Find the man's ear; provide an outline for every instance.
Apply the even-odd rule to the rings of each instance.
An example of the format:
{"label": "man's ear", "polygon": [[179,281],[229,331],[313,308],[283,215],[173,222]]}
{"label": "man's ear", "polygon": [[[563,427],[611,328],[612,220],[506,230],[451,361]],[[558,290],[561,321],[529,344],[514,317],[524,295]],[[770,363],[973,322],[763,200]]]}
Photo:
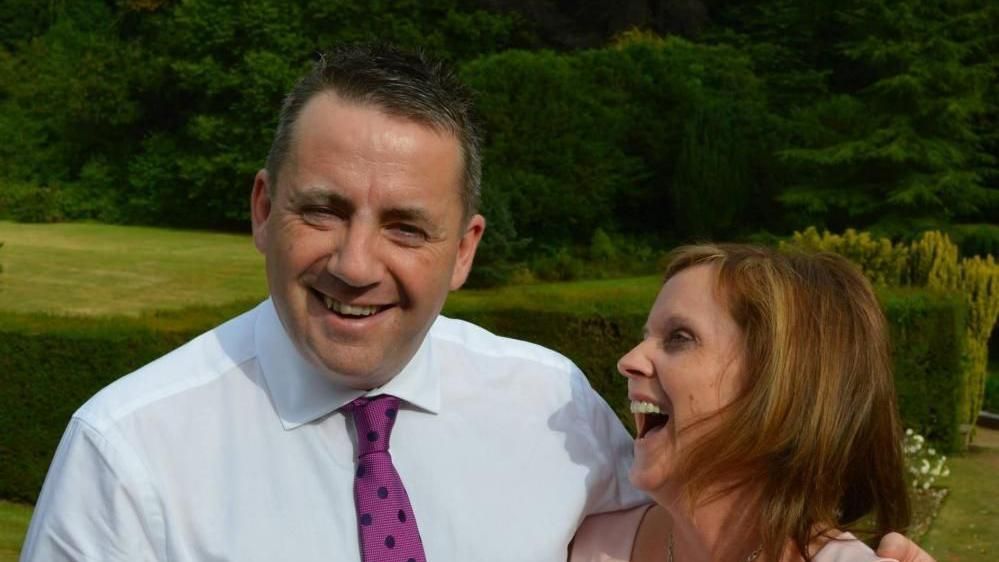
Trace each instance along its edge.
{"label": "man's ear", "polygon": [[467,278],[479,243],[482,237],[486,224],[485,218],[481,214],[476,214],[468,220],[463,234],[458,246],[458,253],[450,284],[450,290],[457,290],[463,285]]}
{"label": "man's ear", "polygon": [[267,231],[266,224],[271,212],[271,192],[270,179],[266,170],[262,169],[256,174],[251,195],[251,216],[254,242],[257,249],[262,253],[266,252],[267,244]]}

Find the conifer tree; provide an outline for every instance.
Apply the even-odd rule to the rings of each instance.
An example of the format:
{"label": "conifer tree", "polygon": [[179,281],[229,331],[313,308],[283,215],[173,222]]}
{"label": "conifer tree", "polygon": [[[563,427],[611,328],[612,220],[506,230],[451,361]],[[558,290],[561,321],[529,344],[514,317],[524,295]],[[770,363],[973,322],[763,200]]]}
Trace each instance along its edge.
{"label": "conifer tree", "polygon": [[838,49],[855,64],[830,78],[842,91],[803,113],[803,147],[786,150],[783,154],[797,173],[797,183],[782,195],[782,201],[804,218],[836,228],[851,225],[874,225],[887,233],[901,233],[946,223],[956,217],[974,214],[996,203],[995,192],[984,187],[980,164],[989,158],[982,151],[981,131],[974,126],[986,109],[985,97],[994,69],[982,54],[978,30],[987,10],[980,3],[962,0],[860,0],[838,15],[847,32]]}

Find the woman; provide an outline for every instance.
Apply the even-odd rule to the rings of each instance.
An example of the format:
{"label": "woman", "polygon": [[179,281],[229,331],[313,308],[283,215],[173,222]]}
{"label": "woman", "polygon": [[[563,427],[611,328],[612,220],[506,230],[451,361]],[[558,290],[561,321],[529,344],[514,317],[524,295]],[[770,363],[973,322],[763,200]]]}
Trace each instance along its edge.
{"label": "woman", "polygon": [[620,360],[618,369],[627,379],[637,430],[631,481],[656,501],[651,507],[594,517],[584,522],[573,545],[571,560],[694,561],[814,561],[878,560],[874,553],[847,531],[875,535],[906,528],[909,510],[885,322],[869,283],[854,266],[841,257],[827,254],[782,254],[772,250],[742,245],[699,245],[675,250],[664,284],[649,315],[644,340]]}

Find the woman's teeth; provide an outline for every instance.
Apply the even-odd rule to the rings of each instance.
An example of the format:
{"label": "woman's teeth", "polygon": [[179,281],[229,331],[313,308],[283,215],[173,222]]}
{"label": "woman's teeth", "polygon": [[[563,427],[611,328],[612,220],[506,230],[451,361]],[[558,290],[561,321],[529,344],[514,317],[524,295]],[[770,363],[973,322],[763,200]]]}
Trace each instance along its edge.
{"label": "woman's teeth", "polygon": [[669,422],[670,416],[662,412],[661,407],[657,404],[644,401],[631,401],[630,406],[630,410],[635,416],[636,428],[639,439],[643,438],[651,432],[663,427]]}
{"label": "woman's teeth", "polygon": [[343,315],[354,316],[369,316],[378,312],[380,307],[374,306],[358,306],[342,303],[328,296],[323,295],[324,303],[328,309]]}
{"label": "woman's teeth", "polygon": [[641,413],[645,414],[654,413],[661,414],[662,412],[659,406],[654,403],[642,401],[630,401],[630,409],[631,413]]}

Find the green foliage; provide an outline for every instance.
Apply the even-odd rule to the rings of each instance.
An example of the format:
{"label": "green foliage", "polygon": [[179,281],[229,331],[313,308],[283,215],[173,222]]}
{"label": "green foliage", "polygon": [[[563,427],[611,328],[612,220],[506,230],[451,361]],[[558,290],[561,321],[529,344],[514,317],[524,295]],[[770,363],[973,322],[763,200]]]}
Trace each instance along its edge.
{"label": "green foliage", "polygon": [[948,236],[937,231],[929,231],[910,243],[893,243],[886,238],[876,239],[868,234],[849,230],[843,235],[832,234],[827,231],[820,235],[814,227],[795,234],[791,242],[783,245],[840,253],[858,264],[875,284],[886,286],[917,286],[956,296],[964,301],[968,311],[964,331],[961,397],[959,414],[969,439],[984,397],[988,359],[988,343],[999,316],[999,265],[992,256],[960,258],[957,246],[951,242]]}
{"label": "green foliage", "polygon": [[[72,412],[101,387],[170,350],[199,333],[250,307],[251,303],[241,302],[217,308],[201,307],[166,313],[151,313],[135,318],[111,317],[93,319],[3,314],[0,318],[0,401],[7,406],[0,413],[6,431],[0,434],[0,497],[34,501],[54,450]],[[449,306],[451,316],[466,319],[502,335],[529,340],[555,349],[573,359],[585,372],[594,388],[607,400],[626,424],[630,425],[625,379],[616,372],[616,360],[639,340],[647,308],[660,281],[653,279],[584,283],[524,289],[531,295],[519,299],[509,294],[525,292],[515,288],[484,293],[460,292]],[[958,392],[963,303],[956,299],[943,299],[924,291],[885,292],[881,294],[893,332],[896,380],[904,422],[937,442],[948,444],[958,435],[955,401],[941,398]]]}
{"label": "green foliage", "polygon": [[616,365],[619,358],[637,343],[646,315],[623,315],[607,316],[549,312],[541,310],[513,309],[494,309],[463,313],[460,317],[484,327],[497,334],[533,342],[558,351],[573,360],[585,373],[594,389],[607,401],[626,425],[631,427],[633,422],[628,407],[626,379],[617,373]]}
{"label": "green foliage", "polygon": [[612,206],[617,193],[634,180],[638,162],[624,154],[616,142],[623,137],[626,117],[622,110],[626,93],[597,85],[595,71],[582,57],[545,52],[511,51],[473,61],[463,67],[463,77],[479,92],[478,109],[483,118],[489,143],[485,151],[484,190],[504,192],[519,235],[553,242],[584,242],[577,238],[579,231],[588,234],[608,221],[607,209]]}
{"label": "green foliage", "polygon": [[982,155],[975,122],[985,109],[984,98],[993,70],[980,50],[977,34],[984,9],[977,3],[960,0],[862,0],[836,15],[848,32],[839,38],[841,53],[855,66],[838,77],[845,90],[801,112],[801,119],[810,126],[799,127],[801,147],[788,148],[781,153],[798,171],[797,182],[780,197],[789,208],[801,212],[803,220],[839,228],[851,224],[876,224],[880,230],[895,234],[936,227],[954,218],[975,215],[997,204],[999,193],[985,188],[978,170]]}
{"label": "green foliage", "polygon": [[0,218],[25,222],[56,222],[64,219],[58,195],[58,190],[47,187],[40,187],[26,183],[16,182],[3,182],[0,186]]}
{"label": "green foliage", "polygon": [[985,396],[982,405],[982,410],[988,411],[994,413],[999,413],[999,370],[994,369],[989,371],[986,380],[986,385]]}
{"label": "green foliage", "polygon": [[618,255],[618,249],[609,235],[603,229],[597,228],[591,237],[589,250],[590,258],[594,260],[605,261],[609,261],[617,259]]}
{"label": "green foliage", "polygon": [[[465,80],[479,92],[478,103],[489,141],[485,153],[484,192],[503,194],[483,203],[487,217],[497,214],[512,225],[508,232],[520,239],[537,242],[509,252],[505,259],[527,263],[541,279],[570,279],[587,269],[577,262],[591,259],[575,249],[591,246],[594,231],[615,232],[644,239],[687,238],[697,235],[733,235],[764,224],[772,207],[768,184],[772,139],[761,84],[754,78],[747,59],[735,49],[699,45],[677,38],[663,39],[633,32],[620,37],[611,47],[567,53],[511,51],[472,60],[461,69]],[[492,243],[487,234],[483,249]]]}
{"label": "green foliage", "polygon": [[515,15],[483,11],[454,0],[419,2],[284,1],[254,0],[237,4],[216,0],[177,3],[148,0],[112,3],[84,0],[29,10],[6,21],[2,16],[22,2],[0,9],[0,24],[19,28],[1,40],[11,46],[0,51],[0,132],[8,142],[0,143],[0,178],[70,192],[64,208],[43,216],[30,210],[6,213],[35,220],[86,218],[124,222],[222,228],[244,228],[248,218],[247,193],[266,155],[282,98],[316,53],[340,41],[379,39],[410,47],[420,47],[459,60],[534,41]]}
{"label": "green foliage", "polygon": [[550,247],[547,252],[536,256],[530,263],[530,268],[537,278],[543,281],[572,281],[582,277],[585,265],[581,259],[575,256],[572,250],[567,246]]}
{"label": "green foliage", "polygon": [[950,236],[959,247],[962,256],[988,256],[999,257],[999,224],[960,224],[951,226],[947,231]]}
{"label": "green foliage", "polygon": [[888,238],[875,239],[870,233],[847,229],[841,236],[825,231],[821,233],[813,226],[802,232],[795,232],[790,242],[781,242],[780,246],[784,248],[795,246],[811,251],[825,251],[834,252],[846,257],[861,267],[866,277],[876,286],[898,286],[908,280],[909,268],[909,251],[907,247],[901,246],[896,247]]}
{"label": "green foliage", "polygon": [[933,493],[929,490],[936,482],[938,478],[948,477],[950,472],[946,465],[947,457],[939,453],[936,449],[926,442],[924,437],[910,428],[906,430],[903,445],[907,475],[915,494],[924,494]]}
{"label": "green foliage", "polygon": [[69,319],[56,317],[3,315],[0,320],[0,401],[7,406],[0,410],[0,421],[7,428],[0,436],[0,497],[31,502],[35,500],[59,439],[72,413],[97,390],[123,375],[167,352],[220,321],[238,307],[228,306],[220,309],[188,311],[186,315],[146,316],[140,319],[110,318],[98,320]]}
{"label": "green foliage", "polygon": [[961,428],[966,421],[962,405],[966,377],[963,352],[966,341],[963,327],[966,320],[964,303],[956,296],[947,297],[936,293],[909,289],[880,289],[879,294],[891,331],[893,366],[900,413],[905,427],[914,429],[948,452],[963,448],[966,437]]}

